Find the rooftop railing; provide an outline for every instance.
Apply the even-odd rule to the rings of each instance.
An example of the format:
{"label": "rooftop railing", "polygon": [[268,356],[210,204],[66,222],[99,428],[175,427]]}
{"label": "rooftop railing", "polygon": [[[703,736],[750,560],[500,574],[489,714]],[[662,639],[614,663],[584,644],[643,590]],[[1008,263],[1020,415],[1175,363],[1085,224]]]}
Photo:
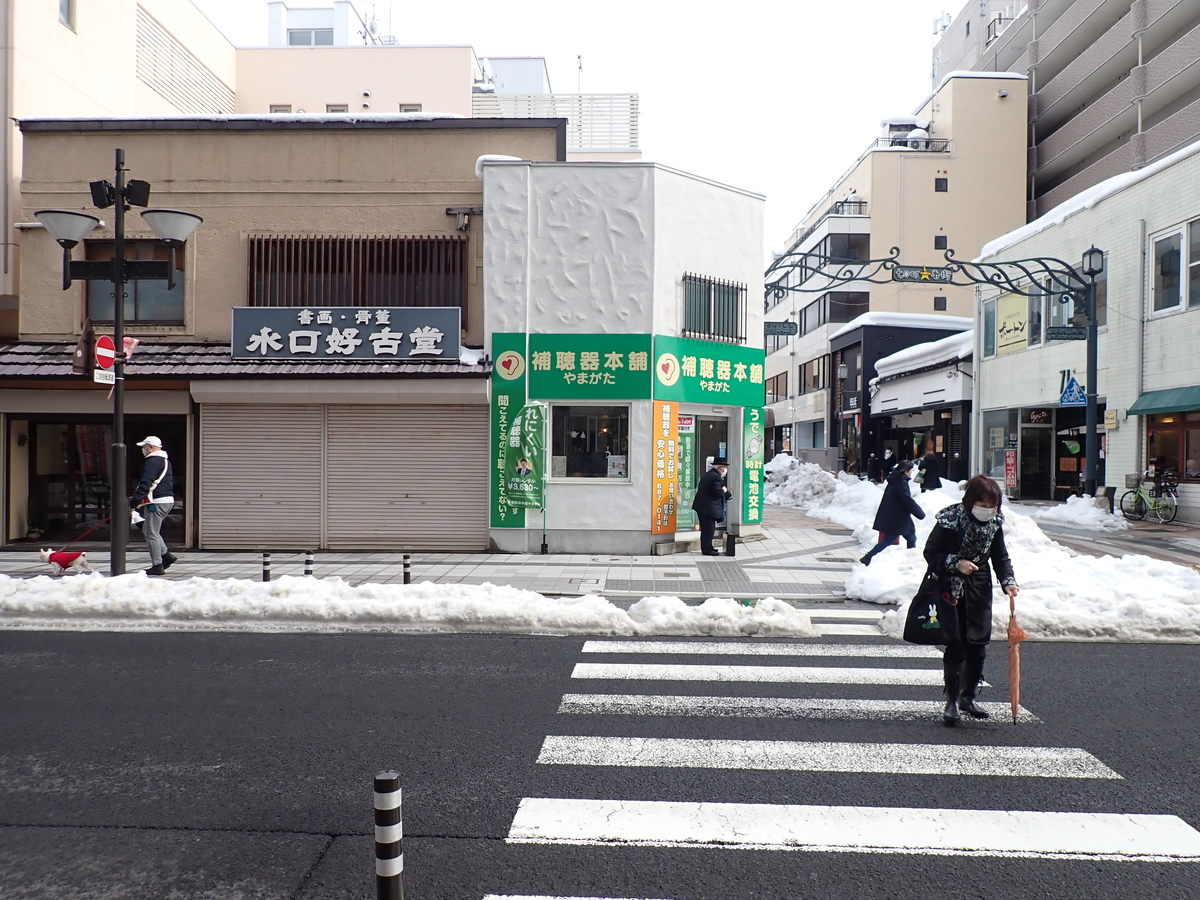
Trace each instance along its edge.
{"label": "rooftop railing", "polygon": [[639,151],[639,102],[637,93],[613,94],[505,94],[480,92],[472,94],[472,116],[478,118],[567,118],[567,150],[572,151]]}

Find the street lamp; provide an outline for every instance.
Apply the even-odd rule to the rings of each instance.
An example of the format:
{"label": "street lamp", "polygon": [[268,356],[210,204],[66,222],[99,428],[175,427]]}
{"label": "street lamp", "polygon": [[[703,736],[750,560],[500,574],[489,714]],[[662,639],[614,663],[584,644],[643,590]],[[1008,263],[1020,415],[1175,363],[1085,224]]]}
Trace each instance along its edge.
{"label": "street lamp", "polygon": [[1086,287],[1087,340],[1086,347],[1086,366],[1087,370],[1085,462],[1084,492],[1092,497],[1096,496],[1099,451],[1098,430],[1098,335],[1096,278],[1104,271],[1104,253],[1093,245],[1083,254],[1081,268],[1088,279]]}
{"label": "street lamp", "polygon": [[72,249],[102,222],[93,215],[74,210],[48,209],[35,212],[35,216],[63,248],[63,289],[67,290],[75,279],[106,280],[114,284],[113,340],[115,347],[113,392],[113,442],[110,463],[111,507],[110,569],[112,575],[125,574],[128,532],[128,498],[126,494],[126,447],[124,437],[124,311],[125,285],[128,280],[167,280],[169,290],[175,286],[175,253],[202,222],[201,216],[182,211],[166,209],[145,209],[142,214],[144,220],[169,249],[169,260],[125,260],[125,214],[130,206],[148,206],[151,184],[133,178],[126,184],[123,148],[115,151],[115,183],[96,181],[89,184],[93,204],[100,208],[114,207],[114,249],[111,261],[71,260]]}

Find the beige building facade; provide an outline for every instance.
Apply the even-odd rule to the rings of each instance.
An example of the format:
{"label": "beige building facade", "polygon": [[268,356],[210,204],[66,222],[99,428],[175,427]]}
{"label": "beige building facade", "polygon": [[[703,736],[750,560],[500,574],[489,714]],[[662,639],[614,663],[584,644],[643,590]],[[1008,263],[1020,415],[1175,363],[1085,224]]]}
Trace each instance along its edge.
{"label": "beige building facade", "polygon": [[[159,283],[131,282],[125,307],[126,334],[142,340],[126,370],[127,430],[159,434],[175,461],[177,506],[166,523],[168,539],[183,546],[278,549],[442,547],[486,549],[488,543],[487,464],[482,445],[476,458],[458,451],[484,440],[488,427],[488,364],[484,362],[483,251],[478,214],[458,215],[484,206],[475,160],[488,154],[551,162],[564,159],[565,124],[560,120],[413,119],[399,116],[347,119],[235,116],[24,121],[23,220],[42,208],[89,209],[88,181],[112,177],[113,148],[124,148],[129,175],[152,184],[151,205],[184,209],[205,219],[180,253],[175,291]],[[112,316],[111,284],[77,282],[62,290],[62,251],[43,229],[25,233],[20,340],[0,350],[0,414],[3,418],[5,540],[20,540],[35,531],[52,541],[68,540],[105,517],[110,494],[107,459],[112,409],[106,388],[71,372],[71,353],[87,319],[102,333]],[[346,360],[328,336],[310,358],[268,356],[265,344],[231,340],[234,308],[294,316],[300,325],[326,318],[344,338],[362,343],[399,307],[448,310],[462,319],[454,358],[406,356],[381,342],[373,358]],[[163,258],[161,249],[134,209],[127,217],[127,257]],[[106,223],[74,250],[75,259],[111,259],[111,215],[100,212]],[[271,340],[286,349],[289,334],[280,329]]]}
{"label": "beige building facade", "polygon": [[[874,281],[840,280],[836,283],[794,264],[803,254],[814,253],[837,260],[848,275],[867,271],[854,264],[887,258],[896,247],[903,266],[944,266],[947,249],[962,259],[972,260],[987,242],[1024,222],[1025,134],[1027,112],[1025,78],[1008,73],[965,73],[947,78],[913,114],[883,121],[883,133],[810,210],[789,236],[788,249],[768,270],[766,282],[780,286],[765,299],[767,322],[795,323],[795,337],[767,337],[767,396],[776,452],[791,450],[833,468],[858,459],[877,437],[862,414],[871,406],[865,392],[871,378],[870,359],[903,349],[911,341],[940,338],[938,319],[948,317],[947,332],[968,328],[974,305],[974,289],[929,281],[896,282],[878,265]],[[900,329],[905,321],[913,322],[911,333],[898,331],[886,346],[865,350],[852,342],[834,349],[830,340],[852,322],[866,314]],[[847,379],[838,378],[841,365],[846,365]]]}

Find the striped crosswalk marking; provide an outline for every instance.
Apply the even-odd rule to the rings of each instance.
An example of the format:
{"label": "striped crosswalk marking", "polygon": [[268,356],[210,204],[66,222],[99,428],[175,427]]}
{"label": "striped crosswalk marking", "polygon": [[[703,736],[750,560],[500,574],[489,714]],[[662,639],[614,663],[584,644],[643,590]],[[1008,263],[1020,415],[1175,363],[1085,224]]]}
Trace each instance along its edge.
{"label": "striped crosswalk marking", "polygon": [[836,623],[826,623],[820,621],[811,623],[819,636],[848,636],[857,637],[870,636],[879,637],[883,633],[879,625],[850,624]]}
{"label": "striped crosswalk marking", "polygon": [[905,644],[845,643],[768,643],[740,641],[723,642],[707,641],[594,640],[585,642],[582,653],[704,655],[781,656],[858,657],[895,658],[942,658],[942,651],[936,647]]}
{"label": "striped crosswalk marking", "polygon": [[1177,816],[949,809],[928,809],[641,801],[527,798],[521,801],[507,839],[513,843],[626,845],[751,849],[987,856],[1132,861],[1200,862],[1200,833]]}
{"label": "striped crosswalk marking", "polygon": [[799,608],[798,611],[814,618],[841,620],[860,620],[877,621],[882,618],[883,611],[875,609],[845,609],[821,607],[815,608]]}
{"label": "striped crosswalk marking", "polygon": [[[573,714],[730,717],[847,720],[926,720],[940,718],[942,703],[934,700],[877,700],[692,696],[619,694],[565,694],[558,710],[558,714]],[[1009,722],[1010,706],[1006,703],[980,703],[998,721]],[[1037,723],[1041,720],[1019,706],[1018,723]]]}
{"label": "striped crosswalk marking", "polygon": [[736,682],[850,684],[909,685],[942,685],[944,673],[939,669],[817,667],[635,664],[611,663],[577,663],[572,672],[572,678],[581,679],[693,681]]}
{"label": "striped crosswalk marking", "polygon": [[715,740],[547,735],[537,760],[538,764],[597,766],[651,767],[859,773],[1114,779],[1122,777],[1083,749],[1076,748],[845,742],[808,742],[760,740]]}

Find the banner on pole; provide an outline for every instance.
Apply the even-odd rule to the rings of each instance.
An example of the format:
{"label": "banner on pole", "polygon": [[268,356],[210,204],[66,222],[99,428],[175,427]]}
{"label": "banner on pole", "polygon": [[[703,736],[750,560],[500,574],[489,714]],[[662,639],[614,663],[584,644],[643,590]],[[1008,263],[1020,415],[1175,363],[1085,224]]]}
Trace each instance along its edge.
{"label": "banner on pole", "polygon": [[765,453],[765,410],[757,407],[745,407],[743,414],[743,523],[757,523],[762,521],[763,481],[763,472]]}
{"label": "banner on pole", "polygon": [[676,527],[679,495],[678,444],[678,404],[670,401],[655,401],[653,405],[653,426],[654,430],[652,484],[652,534],[676,533]]}
{"label": "banner on pole", "polygon": [[545,433],[547,420],[545,404],[528,403],[512,418],[508,433],[508,445],[505,462],[505,479],[508,504],[513,507],[540,509],[544,507],[544,498],[546,451]]}
{"label": "banner on pole", "polygon": [[492,405],[491,414],[491,446],[492,450],[490,523],[493,528],[525,527],[525,512],[508,501],[505,463],[508,456],[509,432],[513,417],[526,403],[526,335],[522,333],[497,333],[492,336],[492,352],[495,362],[491,380]]}

